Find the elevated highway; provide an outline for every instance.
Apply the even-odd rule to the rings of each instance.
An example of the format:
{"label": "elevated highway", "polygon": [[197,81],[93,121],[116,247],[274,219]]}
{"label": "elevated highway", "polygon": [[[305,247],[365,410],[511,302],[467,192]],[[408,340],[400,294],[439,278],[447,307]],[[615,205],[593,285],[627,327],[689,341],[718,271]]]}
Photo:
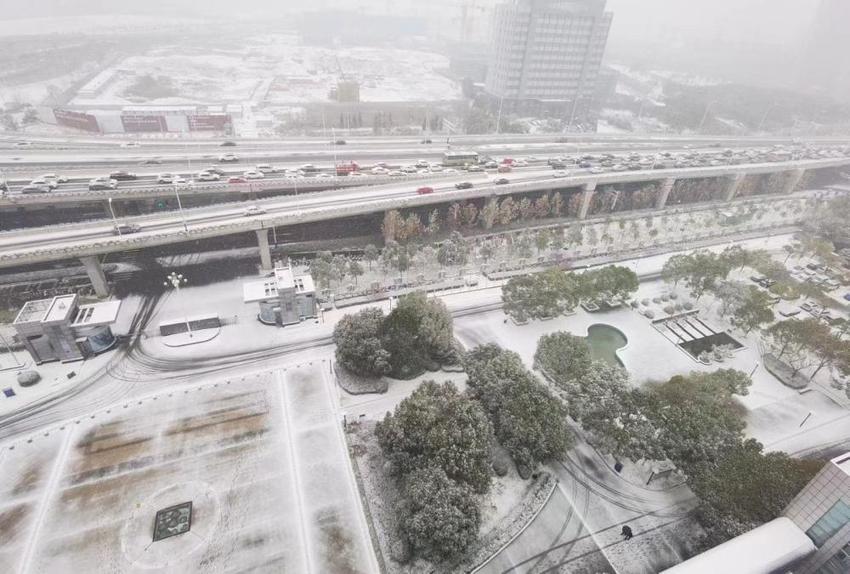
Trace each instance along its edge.
{"label": "elevated highway", "polygon": [[[492,198],[551,190],[580,188],[582,195],[578,217],[584,219],[597,186],[634,182],[662,181],[655,208],[665,208],[671,190],[678,179],[722,177],[729,181],[724,200],[731,201],[745,177],[752,174],[787,173],[785,182],[777,195],[787,195],[793,191],[807,170],[850,165],[850,158],[777,163],[578,175],[565,178],[554,178],[551,171],[527,175],[525,179],[498,186],[488,174],[464,174],[433,184],[434,193],[418,195],[408,182],[371,187],[355,187],[322,193],[279,197],[256,202],[266,213],[246,217],[243,205],[224,204],[177,212],[162,213],[120,220],[139,224],[141,232],[120,236],[114,235],[112,221],[53,226],[0,233],[0,268],[75,258],[80,258],[86,266],[96,291],[105,292],[106,284],[97,257],[106,254],[254,231],[257,235],[263,265],[267,268],[272,265],[267,232],[272,227],[318,222],[396,209],[417,207],[471,199]],[[454,189],[455,181],[474,179],[475,187],[464,190]]]}

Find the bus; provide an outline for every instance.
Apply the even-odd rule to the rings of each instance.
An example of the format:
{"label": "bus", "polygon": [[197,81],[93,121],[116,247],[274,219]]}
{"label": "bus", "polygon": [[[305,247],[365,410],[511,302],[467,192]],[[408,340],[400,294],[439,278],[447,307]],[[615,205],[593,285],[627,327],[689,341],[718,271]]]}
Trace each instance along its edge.
{"label": "bus", "polygon": [[479,157],[478,153],[471,151],[446,151],[443,155],[443,165],[447,167],[461,167],[471,165],[477,165],[479,162]]}

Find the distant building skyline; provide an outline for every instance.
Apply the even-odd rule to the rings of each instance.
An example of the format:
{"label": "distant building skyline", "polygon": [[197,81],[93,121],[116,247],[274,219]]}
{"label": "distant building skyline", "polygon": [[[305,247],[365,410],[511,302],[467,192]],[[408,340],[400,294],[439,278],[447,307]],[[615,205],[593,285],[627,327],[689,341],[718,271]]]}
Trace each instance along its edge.
{"label": "distant building skyline", "polygon": [[495,6],[493,22],[491,56],[486,83],[486,92],[493,98],[509,102],[512,108],[530,109],[535,102],[538,110],[545,109],[551,112],[558,109],[572,122],[575,118],[586,115],[596,90],[596,82],[604,54],[613,14],[605,10],[607,0],[512,0]]}

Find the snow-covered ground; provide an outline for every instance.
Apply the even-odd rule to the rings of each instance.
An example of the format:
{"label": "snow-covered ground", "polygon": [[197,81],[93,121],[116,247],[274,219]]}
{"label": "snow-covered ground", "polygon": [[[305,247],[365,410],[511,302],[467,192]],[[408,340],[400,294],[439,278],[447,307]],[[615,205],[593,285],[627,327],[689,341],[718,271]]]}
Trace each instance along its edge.
{"label": "snow-covered ground", "polygon": [[[29,438],[19,437],[0,446],[0,472],[3,495],[0,504],[0,570],[7,572],[215,572],[257,570],[285,572],[377,572],[343,437],[327,359],[218,381],[199,378],[196,385],[161,389],[157,394],[121,403]],[[191,500],[194,506],[190,533],[152,543],[152,525],[156,510]]]}
{"label": "snow-covered ground", "polygon": [[340,79],[355,80],[360,83],[360,100],[366,102],[391,102],[453,100],[461,98],[460,85],[437,72],[448,67],[448,58],[435,53],[387,47],[356,47],[336,49],[299,45],[295,36],[280,34],[253,37],[238,47],[212,49],[205,46],[194,47],[179,45],[158,48],[141,55],[131,56],[103,71],[114,78],[97,97],[77,96],[71,104],[115,106],[137,103],[122,94],[140,75],[168,76],[176,90],[176,95],[149,100],[145,104],[167,105],[232,103],[284,105],[329,101],[329,94]]}

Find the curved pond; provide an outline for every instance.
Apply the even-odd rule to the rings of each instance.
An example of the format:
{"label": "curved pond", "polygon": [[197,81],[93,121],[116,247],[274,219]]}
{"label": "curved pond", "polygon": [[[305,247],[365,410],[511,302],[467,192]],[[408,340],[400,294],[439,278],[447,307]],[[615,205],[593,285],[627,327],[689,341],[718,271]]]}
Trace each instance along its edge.
{"label": "curved pond", "polygon": [[620,330],[608,325],[602,324],[594,324],[589,327],[586,339],[590,348],[591,356],[596,360],[602,361],[615,366],[625,367],[617,355],[616,351],[624,347],[628,344],[628,340]]}

